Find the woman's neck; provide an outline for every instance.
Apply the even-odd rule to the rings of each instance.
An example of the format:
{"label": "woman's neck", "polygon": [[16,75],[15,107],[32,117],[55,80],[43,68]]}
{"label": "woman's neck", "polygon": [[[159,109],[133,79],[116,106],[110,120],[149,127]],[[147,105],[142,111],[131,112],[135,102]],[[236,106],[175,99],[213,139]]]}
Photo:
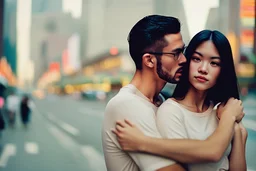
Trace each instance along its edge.
{"label": "woman's neck", "polygon": [[209,106],[208,102],[205,101],[207,93],[206,91],[199,91],[194,88],[191,87],[188,91],[184,99],[181,100],[177,100],[178,102],[184,106],[189,110],[193,112],[201,113],[206,111],[207,110]]}

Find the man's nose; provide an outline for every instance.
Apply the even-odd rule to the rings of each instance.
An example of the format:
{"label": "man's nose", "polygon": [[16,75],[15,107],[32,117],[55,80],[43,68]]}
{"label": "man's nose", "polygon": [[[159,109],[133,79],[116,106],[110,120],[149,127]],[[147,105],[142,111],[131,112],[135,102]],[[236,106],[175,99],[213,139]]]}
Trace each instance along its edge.
{"label": "man's nose", "polygon": [[179,54],[181,55],[179,61],[179,63],[183,63],[187,62],[187,58],[185,57],[183,53]]}

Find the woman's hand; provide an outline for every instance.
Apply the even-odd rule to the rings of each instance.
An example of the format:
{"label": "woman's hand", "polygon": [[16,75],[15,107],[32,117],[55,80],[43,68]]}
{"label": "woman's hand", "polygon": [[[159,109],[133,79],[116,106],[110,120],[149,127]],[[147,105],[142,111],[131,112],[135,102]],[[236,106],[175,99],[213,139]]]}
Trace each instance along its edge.
{"label": "woman's hand", "polygon": [[221,119],[222,115],[227,115],[233,117],[236,122],[240,122],[244,116],[243,106],[242,101],[234,98],[230,98],[227,102],[228,103],[223,103],[222,101],[222,103],[218,105],[217,110],[217,115],[218,119]]}
{"label": "woman's hand", "polygon": [[139,151],[143,149],[143,144],[146,140],[145,141],[146,137],[134,124],[127,120],[123,120],[125,121],[117,121],[116,124],[116,129],[112,130],[112,132],[116,134],[117,138],[118,141],[122,149],[126,151]]}

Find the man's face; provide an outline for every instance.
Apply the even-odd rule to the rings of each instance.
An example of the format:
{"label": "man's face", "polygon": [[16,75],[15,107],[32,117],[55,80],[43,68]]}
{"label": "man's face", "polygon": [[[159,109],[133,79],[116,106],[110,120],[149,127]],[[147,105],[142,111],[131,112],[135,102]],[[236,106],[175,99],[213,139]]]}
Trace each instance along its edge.
{"label": "man's face", "polygon": [[182,74],[182,68],[186,61],[186,59],[183,53],[184,46],[185,46],[180,33],[176,33],[178,34],[169,34],[165,36],[166,41],[168,42],[168,46],[164,47],[162,52],[165,53],[171,53],[169,54],[163,54],[157,61],[157,73],[160,78],[170,83],[176,83],[179,81]]}

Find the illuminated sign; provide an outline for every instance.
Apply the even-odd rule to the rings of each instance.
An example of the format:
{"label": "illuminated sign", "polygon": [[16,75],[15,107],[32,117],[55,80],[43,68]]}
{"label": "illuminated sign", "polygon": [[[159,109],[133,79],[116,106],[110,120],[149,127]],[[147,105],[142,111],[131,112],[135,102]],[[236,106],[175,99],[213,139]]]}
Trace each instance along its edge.
{"label": "illuminated sign", "polygon": [[108,70],[112,70],[110,69],[121,67],[122,61],[121,62],[121,57],[119,56],[115,57],[113,57],[105,59],[101,61],[86,67],[83,70],[85,75],[91,75],[95,72]]}
{"label": "illuminated sign", "polygon": [[242,45],[248,47],[253,47],[254,39],[254,33],[252,29],[245,29],[241,30],[241,35],[240,40]]}
{"label": "illuminated sign", "polygon": [[240,3],[240,12],[241,22],[240,41],[242,49],[245,48],[253,48],[254,39],[254,35],[255,15],[255,0],[241,0]]}
{"label": "illuminated sign", "polygon": [[255,0],[241,0],[240,11],[240,17],[243,18],[254,18],[255,16]]}

